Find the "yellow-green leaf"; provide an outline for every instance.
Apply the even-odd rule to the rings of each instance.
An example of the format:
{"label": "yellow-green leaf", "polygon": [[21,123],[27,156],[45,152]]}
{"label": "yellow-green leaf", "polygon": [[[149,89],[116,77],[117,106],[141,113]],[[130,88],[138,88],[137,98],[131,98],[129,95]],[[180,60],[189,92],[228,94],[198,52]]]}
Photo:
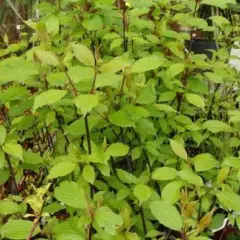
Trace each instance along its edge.
{"label": "yellow-green leaf", "polygon": [[184,147],[179,143],[176,140],[170,139],[170,145],[174,153],[179,157],[185,160],[189,159],[188,158],[187,152],[186,151]]}

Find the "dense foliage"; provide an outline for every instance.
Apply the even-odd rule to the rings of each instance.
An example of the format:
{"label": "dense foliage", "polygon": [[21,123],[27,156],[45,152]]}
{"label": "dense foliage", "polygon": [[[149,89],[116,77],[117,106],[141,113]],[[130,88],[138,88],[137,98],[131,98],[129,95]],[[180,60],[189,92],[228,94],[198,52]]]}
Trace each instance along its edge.
{"label": "dense foliage", "polygon": [[[1,239],[112,240],[164,239],[205,240],[214,238],[212,230],[220,227],[226,217],[233,227],[240,227],[240,198],[239,194],[240,168],[239,148],[240,144],[240,112],[238,108],[239,73],[229,65],[230,51],[236,41],[240,41],[239,16],[234,11],[239,9],[234,0],[91,0],[63,0],[56,3],[42,2],[36,6],[40,14],[40,20],[23,22],[25,31],[32,35],[23,33],[18,43],[10,44],[5,35],[5,47],[0,50],[0,108],[1,112],[0,139],[0,229]],[[212,50],[212,57],[191,52],[194,32],[209,33],[215,39],[217,50]],[[208,18],[200,18],[199,12],[204,4],[212,12]],[[222,14],[231,7],[231,20]]]}

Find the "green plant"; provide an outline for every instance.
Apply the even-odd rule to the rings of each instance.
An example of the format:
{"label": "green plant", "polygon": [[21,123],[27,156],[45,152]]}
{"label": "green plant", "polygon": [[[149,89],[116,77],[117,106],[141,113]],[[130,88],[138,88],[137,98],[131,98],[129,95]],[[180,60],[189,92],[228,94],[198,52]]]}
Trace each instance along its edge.
{"label": "green plant", "polygon": [[[217,27],[208,27],[207,21],[194,15],[203,2],[192,0],[171,1],[149,0],[96,0],[92,1],[78,0],[63,0],[56,3],[42,2],[37,6],[40,12],[40,20],[36,22],[25,21],[26,29],[31,28],[34,32],[30,39],[26,37],[16,44],[11,44],[2,49],[4,59],[0,63],[1,106],[0,145],[0,169],[1,199],[0,203],[1,225],[1,239],[64,239],[111,240],[164,239],[205,240],[214,237],[210,229],[218,228],[226,216],[233,226],[239,226],[240,219],[236,212],[240,211],[239,181],[240,171],[239,148],[240,144],[239,133],[240,112],[237,105],[239,98],[234,91],[234,87],[239,85],[239,74],[228,65],[231,43],[238,40],[239,26],[232,25],[224,16],[211,16]],[[214,52],[211,61],[204,55],[195,55],[185,50],[185,43],[194,29],[205,31],[217,31],[219,50]],[[170,29],[172,22],[191,29],[190,33],[179,33]],[[210,4],[225,8],[229,7],[224,0],[212,0]]]}

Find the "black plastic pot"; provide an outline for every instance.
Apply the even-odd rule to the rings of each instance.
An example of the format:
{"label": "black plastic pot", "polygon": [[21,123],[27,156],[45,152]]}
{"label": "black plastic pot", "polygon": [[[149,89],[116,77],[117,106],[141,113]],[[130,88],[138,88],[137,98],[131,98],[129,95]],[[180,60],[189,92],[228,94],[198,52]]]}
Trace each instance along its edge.
{"label": "black plastic pot", "polygon": [[195,39],[191,41],[188,41],[187,46],[188,44],[188,49],[196,54],[206,54],[209,59],[213,58],[212,57],[212,52],[208,50],[217,50],[217,46],[215,40]]}

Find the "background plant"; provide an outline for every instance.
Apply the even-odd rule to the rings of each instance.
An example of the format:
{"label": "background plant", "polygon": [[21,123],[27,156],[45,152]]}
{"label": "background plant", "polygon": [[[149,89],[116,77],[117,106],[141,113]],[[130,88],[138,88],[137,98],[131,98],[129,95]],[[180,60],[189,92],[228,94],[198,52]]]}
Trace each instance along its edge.
{"label": "background plant", "polygon": [[[1,110],[0,140],[1,228],[1,239],[97,239],[128,239],[171,239],[204,240],[213,238],[212,229],[218,228],[226,217],[233,227],[239,227],[239,163],[239,131],[240,113],[238,109],[239,94],[234,90],[239,84],[239,73],[229,66],[230,50],[239,39],[239,15],[234,13],[230,16],[237,21],[231,21],[219,14],[213,14],[208,20],[197,17],[202,4],[224,10],[237,5],[235,1],[183,0],[179,1],[137,0],[118,1],[108,0],[85,1],[81,0],[65,0],[54,2],[42,2],[36,6],[40,14],[39,21],[22,21],[26,33],[33,32],[31,36],[23,33],[18,43],[4,42],[1,50],[0,75],[1,92],[0,96]],[[186,42],[192,40],[192,33],[196,31],[213,32],[219,48],[209,60],[205,54],[195,54],[186,49]],[[185,28],[187,32],[179,32],[172,29],[174,22]]]}

